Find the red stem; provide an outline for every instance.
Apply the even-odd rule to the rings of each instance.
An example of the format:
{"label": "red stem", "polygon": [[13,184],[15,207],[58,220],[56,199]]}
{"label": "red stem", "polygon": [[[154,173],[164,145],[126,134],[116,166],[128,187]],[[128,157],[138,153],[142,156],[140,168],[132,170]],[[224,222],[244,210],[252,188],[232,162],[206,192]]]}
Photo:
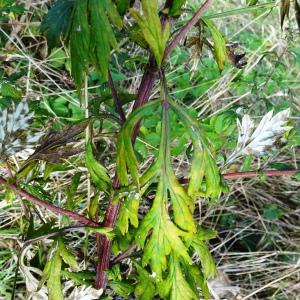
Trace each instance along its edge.
{"label": "red stem", "polygon": [[111,75],[111,73],[109,70],[108,75],[108,83],[110,87],[114,101],[116,108],[116,109],[119,114],[121,122],[123,123],[126,121],[126,117],[124,112],[123,109],[122,104],[116,89]]}
{"label": "red stem", "polygon": [[[112,245],[112,241],[108,239],[105,235],[101,235],[97,237],[98,247],[98,254],[99,260],[97,266],[95,285],[95,287],[99,289],[101,288],[105,290],[106,286],[107,280],[106,270],[108,270],[110,262],[111,249]],[[142,79],[138,92],[136,101],[135,101],[133,109],[135,109],[141,106],[147,102],[150,96],[151,91],[153,87],[155,79],[155,74],[157,70],[152,54]],[[111,199],[107,208],[103,225],[105,227],[114,228],[118,214],[121,203],[120,200],[117,204],[113,204]],[[134,142],[137,136],[139,130],[139,126],[135,126],[132,139],[134,144]],[[115,176],[113,184],[114,190],[117,190],[119,187],[119,182],[117,176]]]}
{"label": "red stem", "polygon": [[5,179],[1,177],[0,178],[0,184],[6,185],[8,187],[20,196],[25,198],[29,201],[47,209],[53,212],[58,215],[62,215],[67,216],[76,221],[87,226],[99,227],[99,224],[89,219],[84,216],[72,211],[58,207],[52,204],[45,202],[42,200],[22,189],[17,186],[17,185],[10,183]]}

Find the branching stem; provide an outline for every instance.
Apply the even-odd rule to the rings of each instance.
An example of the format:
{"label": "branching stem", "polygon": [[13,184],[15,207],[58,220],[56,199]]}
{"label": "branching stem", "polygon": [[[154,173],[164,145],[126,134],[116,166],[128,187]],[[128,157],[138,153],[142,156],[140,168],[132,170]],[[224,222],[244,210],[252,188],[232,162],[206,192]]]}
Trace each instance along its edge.
{"label": "branching stem", "polygon": [[63,215],[68,217],[82,224],[89,226],[97,227],[100,225],[92,220],[91,220],[82,215],[72,211],[58,207],[52,204],[46,202],[29,193],[23,189],[19,188],[16,184],[11,183],[2,177],[0,177],[0,184],[4,185],[8,187],[20,196],[25,198],[29,201],[35,204],[45,208],[50,211],[58,215]]}

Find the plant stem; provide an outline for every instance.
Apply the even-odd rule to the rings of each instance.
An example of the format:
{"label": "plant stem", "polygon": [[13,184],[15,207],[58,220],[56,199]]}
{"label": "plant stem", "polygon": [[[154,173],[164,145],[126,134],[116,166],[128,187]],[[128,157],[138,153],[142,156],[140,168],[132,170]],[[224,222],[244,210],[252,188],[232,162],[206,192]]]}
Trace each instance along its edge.
{"label": "plant stem", "polygon": [[119,114],[121,122],[123,123],[126,121],[126,117],[124,112],[123,109],[122,104],[116,89],[111,75],[111,73],[109,70],[108,75],[108,83],[110,87],[114,101],[116,109]]}
{"label": "plant stem", "polygon": [[[105,290],[107,281],[106,271],[109,267],[112,243],[106,236],[100,235],[97,238],[99,260],[97,266],[96,278],[95,283],[95,287],[99,289],[101,288]],[[154,58],[152,54],[150,54],[149,62],[144,73],[133,108],[134,110],[143,105],[148,101],[156,78],[157,66]],[[191,27],[196,24],[204,12],[211,4],[212,0],[207,0],[201,7],[197,13],[194,16],[170,43],[165,52],[164,59],[168,56],[180,41],[184,37]],[[115,225],[120,206],[120,201],[116,205],[112,203],[112,199],[111,198],[107,208],[103,225],[112,229]],[[132,142],[134,143],[139,131],[140,125],[138,122],[133,131]],[[115,190],[119,188],[119,182],[117,177],[115,175],[113,186]],[[113,96],[121,118],[120,109],[118,109],[118,97]],[[172,4],[172,1],[166,1],[166,7]],[[164,16],[161,20],[162,23],[166,22],[166,17]],[[111,80],[110,84],[113,93],[114,86]]]}
{"label": "plant stem", "polygon": [[[99,289],[101,288],[105,290],[106,286],[107,280],[106,270],[108,270],[110,262],[111,251],[112,243],[107,237],[103,235],[99,235],[97,238],[98,250],[98,254],[99,260],[97,266],[95,285],[95,287]],[[138,92],[136,100],[134,104],[133,109],[134,110],[146,103],[148,100],[155,81],[155,77],[157,69],[154,58],[150,54],[149,62],[144,73]],[[104,222],[103,221],[103,226],[110,228],[114,228],[119,211],[121,203],[120,201],[116,204],[112,204],[112,200],[111,198],[106,211]],[[134,143],[139,131],[139,123],[134,129],[132,139],[133,143]],[[113,186],[114,190],[119,189],[119,181],[116,175],[114,179]]]}
{"label": "plant stem", "polygon": [[179,43],[180,42],[182,38],[184,38],[190,29],[199,21],[203,14],[211,5],[213,1],[214,0],[206,0],[199,9],[194,15],[179,32],[172,40],[169,44],[165,50],[164,55],[164,59],[166,59],[169,55]]}
{"label": "plant stem", "polygon": [[63,215],[68,217],[82,224],[89,226],[98,227],[99,225],[98,223],[93,221],[89,219],[84,216],[72,211],[58,207],[52,204],[46,202],[40,199],[24,190],[20,188],[16,185],[12,183],[10,183],[5,179],[2,177],[0,177],[0,184],[5,185],[15,192],[15,193],[31,202],[47,209],[48,210],[53,212],[58,215]]}

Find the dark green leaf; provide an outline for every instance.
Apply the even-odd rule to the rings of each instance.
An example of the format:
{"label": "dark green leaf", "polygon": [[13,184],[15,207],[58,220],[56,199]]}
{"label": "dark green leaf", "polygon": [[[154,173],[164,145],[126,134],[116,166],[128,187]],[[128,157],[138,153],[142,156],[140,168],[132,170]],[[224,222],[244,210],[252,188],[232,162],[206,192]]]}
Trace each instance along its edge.
{"label": "dark green leaf", "polygon": [[41,23],[41,31],[45,33],[48,42],[48,46],[51,51],[54,47],[60,47],[60,41],[61,37],[66,38],[75,2],[74,0],[59,0],[55,2],[55,3]]}

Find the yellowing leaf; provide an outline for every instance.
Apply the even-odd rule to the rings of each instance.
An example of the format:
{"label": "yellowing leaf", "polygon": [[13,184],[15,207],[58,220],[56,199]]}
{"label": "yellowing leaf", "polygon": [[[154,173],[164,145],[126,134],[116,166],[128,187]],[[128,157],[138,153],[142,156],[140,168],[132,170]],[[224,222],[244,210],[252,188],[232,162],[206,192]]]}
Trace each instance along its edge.
{"label": "yellowing leaf", "polygon": [[137,22],[143,34],[144,38],[148,44],[154,55],[157,63],[159,65],[161,64],[166,46],[167,42],[169,38],[169,22],[162,26],[160,20],[158,13],[158,5],[157,0],[152,0],[150,1],[142,1],[143,15],[142,15],[135,9],[130,9],[130,12]]}
{"label": "yellowing leaf", "polygon": [[168,187],[172,203],[174,214],[174,222],[182,229],[190,233],[196,232],[195,220],[194,222],[193,214],[194,206],[193,201],[187,194],[183,188],[179,183],[177,179],[174,174],[169,174],[170,183]]}

